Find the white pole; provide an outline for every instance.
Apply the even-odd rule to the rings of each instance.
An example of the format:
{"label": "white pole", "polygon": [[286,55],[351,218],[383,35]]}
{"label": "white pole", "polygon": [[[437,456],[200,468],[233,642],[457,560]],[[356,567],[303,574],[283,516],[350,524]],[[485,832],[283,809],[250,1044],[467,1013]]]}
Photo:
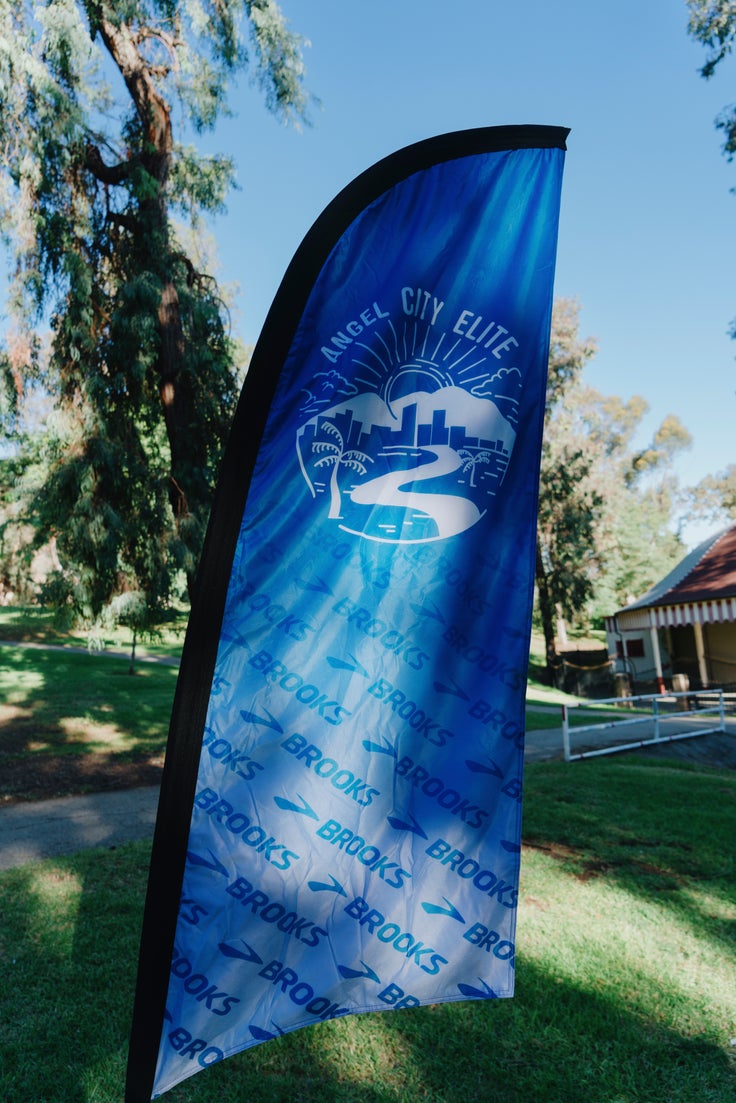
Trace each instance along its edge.
{"label": "white pole", "polygon": [[650,630],[651,642],[655,665],[657,679],[658,691],[661,693],[665,692],[665,688],[658,637],[658,631],[656,625],[651,625]]}
{"label": "white pole", "polygon": [[693,626],[699,670],[702,688],[707,688],[709,683],[704,647],[703,630],[702,626],[699,622],[695,622]]}

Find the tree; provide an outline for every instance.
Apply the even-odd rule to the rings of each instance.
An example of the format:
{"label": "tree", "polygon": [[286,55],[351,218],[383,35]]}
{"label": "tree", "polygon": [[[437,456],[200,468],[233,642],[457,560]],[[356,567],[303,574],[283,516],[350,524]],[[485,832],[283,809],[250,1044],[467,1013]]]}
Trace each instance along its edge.
{"label": "tree", "polygon": [[330,480],[330,508],[328,516],[335,519],[341,516],[342,503],[339,482],[340,466],[345,466],[361,475],[365,475],[367,471],[366,464],[372,460],[369,456],[358,450],[345,450],[345,442],[341,433],[333,422],[325,420],[322,425],[322,431],[332,438],[330,441],[317,441],[312,444],[313,451],[322,455],[315,463],[315,467],[328,466],[332,468]]}
{"label": "tree", "polygon": [[595,351],[595,343],[578,337],[578,304],[570,300],[560,300],[554,306],[545,428],[542,453],[537,556],[538,606],[545,638],[549,676],[553,681],[559,666],[558,647],[565,642],[566,623],[578,625],[601,619],[644,591],[682,556],[682,546],[672,526],[673,512],[679,489],[671,470],[672,460],[692,439],[675,415],[667,415],[644,448],[635,446],[649,405],[637,394],[626,401],[616,396],[606,396],[583,382],[583,369]]}
{"label": "tree", "polygon": [[[701,75],[707,79],[711,78],[722,60],[732,52],[736,38],[736,6],[732,0],[687,0],[689,15],[688,29],[691,36],[711,51],[701,71]],[[725,133],[724,152],[730,161],[736,153],[736,106],[730,106],[723,111],[716,121],[716,126]]]}
{"label": "tree", "polygon": [[[199,270],[175,219],[197,228],[202,216],[221,209],[234,169],[227,158],[201,156],[182,139],[213,127],[224,108],[231,74],[249,65],[271,110],[288,121],[305,117],[301,40],[289,30],[274,0],[47,0],[0,0],[0,221],[15,254],[13,309],[29,329],[50,309],[54,341],[43,382],[57,397],[56,428],[46,444],[47,477],[33,511],[42,537],[55,536],[63,569],[54,580],[57,600],[88,620],[118,606],[137,609],[139,621],[155,620],[167,606],[175,572],[181,568],[191,584],[209,510],[214,475],[235,403],[234,346],[228,331],[226,311],[214,280]],[[5,406],[14,403],[5,364]]]}
{"label": "tree", "polygon": [[460,449],[457,454],[461,461],[461,469],[464,473],[470,470],[470,478],[469,483],[470,487],[475,487],[475,471],[478,465],[489,465],[493,458],[491,453],[485,450],[475,451],[471,451],[467,449]]}
{"label": "tree", "polygon": [[565,621],[576,622],[592,594],[596,541],[595,527],[602,500],[591,482],[591,464],[582,450],[564,445],[548,451],[538,517],[537,563],[537,584],[539,607],[544,634],[548,674],[554,684],[557,680],[559,664],[558,651],[558,636],[565,643]]}
{"label": "tree", "polygon": [[729,464],[724,470],[713,475],[709,475],[702,479],[692,492],[689,519],[707,520],[726,525],[736,521],[736,464]]}
{"label": "tree", "polygon": [[600,623],[605,616],[643,593],[682,557],[683,547],[672,524],[681,496],[671,463],[679,452],[691,444],[691,436],[674,415],[667,415],[644,447],[637,447],[643,419],[649,410],[647,402],[637,394],[627,401],[615,396],[605,396],[593,388],[582,385],[568,396],[567,405],[574,408],[579,430],[585,437],[591,462],[591,477],[602,501],[595,532],[595,568],[592,579],[592,591],[585,612],[593,623]]}
{"label": "tree", "polygon": [[553,305],[544,430],[540,477],[540,496],[537,531],[537,562],[536,581],[539,609],[545,641],[548,675],[555,682],[558,668],[557,647],[557,621],[566,617],[572,618],[589,596],[592,584],[587,560],[594,543],[593,532],[596,511],[600,503],[588,480],[590,468],[584,449],[570,434],[564,407],[565,396],[578,383],[585,365],[595,352],[595,342],[591,339],[581,340],[579,336],[579,303],[570,299],[559,299]]}
{"label": "tree", "polygon": [[[720,64],[732,51],[736,42],[736,5],[730,0],[687,0],[690,14],[688,28],[690,35],[710,51],[700,74],[707,79],[711,78]],[[716,475],[708,475],[693,491],[690,518],[724,521],[736,519],[736,466],[732,464]],[[726,135],[722,151],[730,161],[736,154],[736,105],[730,105],[716,118],[716,126]],[[730,328],[731,336],[736,338],[736,321]]]}

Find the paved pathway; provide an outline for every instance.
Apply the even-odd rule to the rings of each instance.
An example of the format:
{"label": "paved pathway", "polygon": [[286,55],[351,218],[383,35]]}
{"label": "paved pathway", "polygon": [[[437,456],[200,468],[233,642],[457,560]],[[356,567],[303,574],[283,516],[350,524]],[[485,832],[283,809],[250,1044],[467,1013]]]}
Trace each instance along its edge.
{"label": "paved pathway", "polygon": [[21,802],[0,809],[0,870],[5,870],[31,862],[94,847],[109,848],[131,840],[153,837],[159,787],[142,788],[60,798],[36,802]]}
{"label": "paved pathway", "polygon": [[[157,806],[158,786],[33,802],[23,802],[0,808],[0,872],[28,863],[93,847],[109,848],[131,840],[152,838]],[[640,754],[676,755],[698,764],[723,765],[736,770],[736,719],[727,719],[727,732],[664,744],[659,747],[640,750]],[[524,761],[531,762],[563,758],[561,728],[527,732]],[[644,724],[626,730],[631,741],[652,738]],[[600,745],[604,740],[610,743],[612,734],[608,731],[591,736]]]}

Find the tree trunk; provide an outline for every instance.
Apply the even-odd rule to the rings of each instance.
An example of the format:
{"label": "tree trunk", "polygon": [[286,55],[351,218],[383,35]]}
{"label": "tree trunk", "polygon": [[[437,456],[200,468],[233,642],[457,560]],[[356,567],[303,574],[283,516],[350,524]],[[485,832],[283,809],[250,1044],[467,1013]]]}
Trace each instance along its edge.
{"label": "tree trunk", "polygon": [[[198,495],[194,487],[189,487],[195,469],[204,465],[191,456],[192,428],[195,421],[191,390],[182,384],[182,370],[185,353],[185,340],[173,268],[175,263],[169,237],[167,189],[173,149],[173,137],[170,106],[159,92],[149,65],[141,53],[133,29],[123,22],[116,24],[101,14],[99,22],[100,33],[127,86],[143,128],[147,145],[140,157],[140,163],[157,185],[155,193],[140,202],[138,232],[143,248],[145,264],[161,281],[161,295],[157,315],[159,342],[156,371],[171,459],[168,495],[177,525],[190,514],[190,497],[196,502]],[[194,575],[187,571],[190,594]]]}
{"label": "tree trunk", "polygon": [[539,599],[539,605],[545,643],[545,652],[548,678],[551,685],[557,686],[559,673],[559,661],[556,645],[555,627],[556,613],[555,604],[549,592],[547,577],[544,567],[540,541],[537,537],[536,562],[536,581]]}
{"label": "tree trunk", "polygon": [[569,644],[569,640],[567,632],[567,626],[560,603],[556,603],[556,637],[562,649],[566,649]]}
{"label": "tree trunk", "polygon": [[188,514],[189,510],[185,489],[187,480],[184,455],[190,436],[193,421],[190,403],[186,400],[184,390],[179,384],[184,354],[184,336],[181,321],[178,292],[173,281],[170,277],[163,285],[158,312],[158,323],[160,342],[157,364],[157,372],[164,419],[171,456],[171,477],[169,481],[169,498],[177,521]]}
{"label": "tree trunk", "polygon": [[128,674],[132,676],[135,672],[136,645],[137,641],[137,631],[134,627],[133,631],[132,644],[129,663]]}
{"label": "tree trunk", "polygon": [[341,515],[341,496],[338,479],[340,463],[340,458],[336,457],[333,467],[330,480],[330,508],[328,516],[331,519],[339,519]]}

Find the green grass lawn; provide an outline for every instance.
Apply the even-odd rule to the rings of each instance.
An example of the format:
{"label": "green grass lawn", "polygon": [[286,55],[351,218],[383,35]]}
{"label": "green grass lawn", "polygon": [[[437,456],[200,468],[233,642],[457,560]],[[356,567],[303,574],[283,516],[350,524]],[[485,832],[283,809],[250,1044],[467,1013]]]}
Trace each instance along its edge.
{"label": "green grass lawn", "polygon": [[[163,1098],[173,1103],[450,1103],[461,1100],[506,1103],[734,1103],[736,1087],[736,774],[627,758],[568,765],[553,762],[527,768],[521,895],[518,918],[517,993],[513,1000],[449,1004],[409,1011],[354,1016],[302,1030],[231,1058],[176,1087]],[[89,852],[0,874],[0,968],[0,1099],[15,1103],[121,1103],[149,846],[133,844],[110,852]]]}
{"label": "green grass lawn", "polygon": [[127,663],[91,655],[49,651],[34,651],[12,648],[0,652],[0,710],[12,718],[19,731],[28,728],[19,749],[30,753],[52,748],[59,753],[108,752],[125,754],[139,750],[160,749],[167,722],[177,675],[175,667],[142,663],[134,675],[129,675]]}
{"label": "green grass lawn", "polygon": [[[468,1098],[479,1103],[734,1103],[736,1081],[736,773],[626,757],[577,764],[544,763],[526,767],[524,802],[524,851],[517,937],[517,995],[513,1000],[451,1004],[411,1011],[355,1016],[305,1029],[227,1060],[166,1093],[170,1103],[451,1103]],[[121,1103],[138,944],[149,855],[148,844],[132,844],[113,851],[88,852],[0,873],[0,1100],[15,1103]],[[140,663],[130,676],[124,660],[60,651],[0,648],[0,792],[16,768],[21,786],[50,766],[68,763],[75,778],[91,763],[105,771],[120,763],[161,758],[177,674],[173,667]],[[559,712],[528,712],[529,721],[559,727]],[[531,683],[530,702],[558,705],[541,686]],[[46,629],[25,620],[16,630],[46,640]]]}
{"label": "green grass lawn", "polygon": [[164,752],[177,675],[176,667],[139,662],[133,675],[128,673],[128,661],[92,654],[2,646],[0,650],[0,800],[58,795],[102,787],[100,778],[133,763],[161,763]]}

